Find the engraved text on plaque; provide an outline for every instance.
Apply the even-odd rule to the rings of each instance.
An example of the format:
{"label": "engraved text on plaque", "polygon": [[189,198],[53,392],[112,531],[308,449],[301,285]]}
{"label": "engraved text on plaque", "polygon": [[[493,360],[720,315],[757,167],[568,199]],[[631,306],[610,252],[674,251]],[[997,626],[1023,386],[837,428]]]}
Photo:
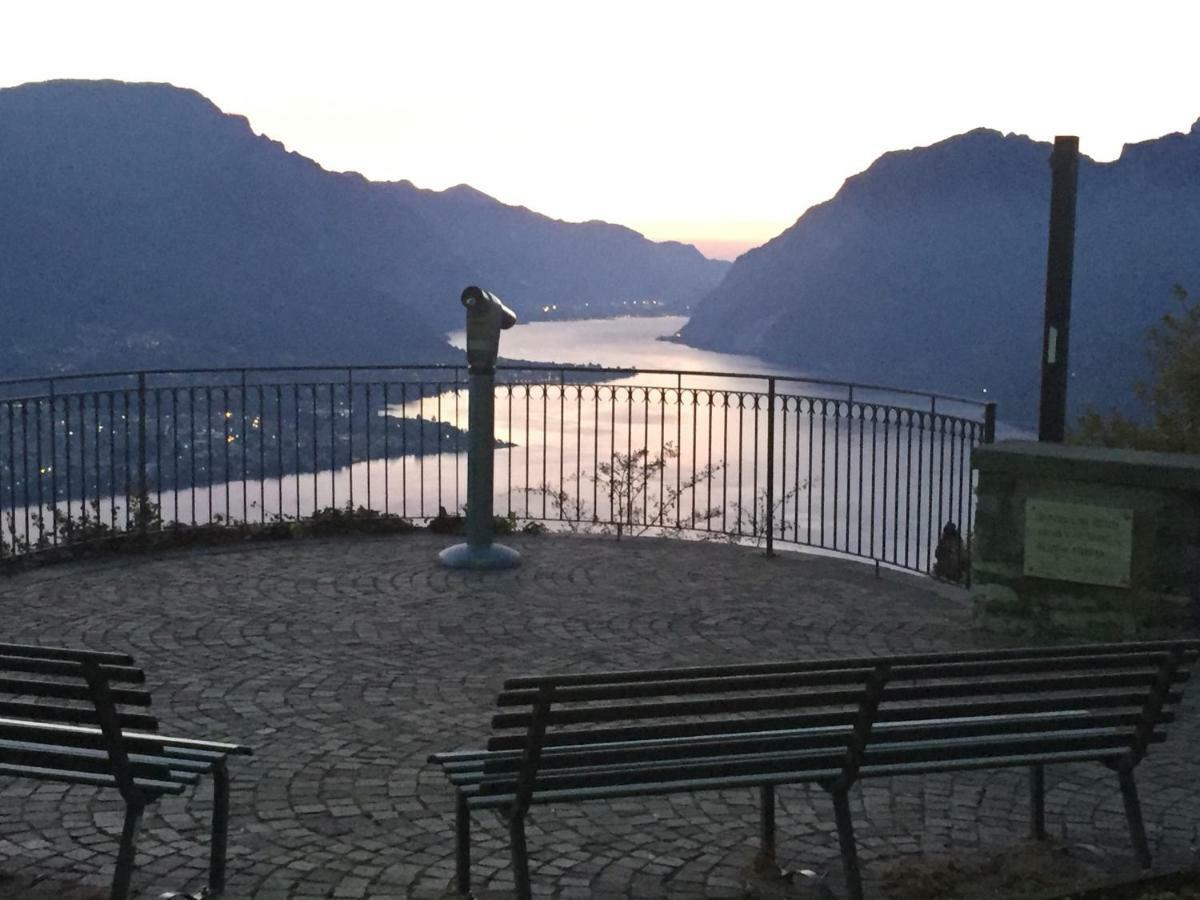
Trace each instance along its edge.
{"label": "engraved text on plaque", "polygon": [[1024,574],[1048,579],[1127,588],[1130,584],[1131,570],[1133,510],[1029,499],[1026,503]]}

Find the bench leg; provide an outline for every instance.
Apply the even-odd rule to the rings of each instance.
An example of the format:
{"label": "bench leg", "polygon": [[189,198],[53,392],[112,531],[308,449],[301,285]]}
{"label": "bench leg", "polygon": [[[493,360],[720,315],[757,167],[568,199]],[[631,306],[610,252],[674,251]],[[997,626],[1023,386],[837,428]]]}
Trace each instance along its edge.
{"label": "bench leg", "polygon": [[1118,770],[1124,805],[1136,857],[1141,869],[1150,869],[1152,862],[1134,778],[1132,770]]}
{"label": "bench leg", "polygon": [[471,855],[470,846],[470,812],[466,797],[462,792],[456,792],[456,889],[459,894],[466,896],[470,896]]}
{"label": "bench leg", "polygon": [[855,838],[848,800],[848,791],[835,789],[831,794],[833,802],[839,841],[848,895],[851,900],[862,900],[863,894],[860,871],[858,865]]}
{"label": "bench leg", "polygon": [[1030,779],[1029,783],[1030,797],[1030,836],[1036,840],[1041,840],[1046,837],[1045,822],[1044,793],[1044,766],[1040,764],[1030,766]]}
{"label": "bench leg", "polygon": [[136,836],[144,810],[143,805],[128,802],[110,894],[110,900],[128,900],[136,850]]}
{"label": "bench leg", "polygon": [[761,785],[760,790],[760,849],[756,862],[758,866],[767,867],[776,865],[776,840],[775,789],[774,785]]}
{"label": "bench leg", "polygon": [[509,822],[511,849],[516,900],[531,900],[531,887],[529,875],[524,816],[514,815],[509,816]]}
{"label": "bench leg", "polygon": [[209,891],[214,897],[224,891],[229,813],[229,776],[224,760],[214,765],[212,772],[213,784],[213,819],[212,817],[209,875]]}

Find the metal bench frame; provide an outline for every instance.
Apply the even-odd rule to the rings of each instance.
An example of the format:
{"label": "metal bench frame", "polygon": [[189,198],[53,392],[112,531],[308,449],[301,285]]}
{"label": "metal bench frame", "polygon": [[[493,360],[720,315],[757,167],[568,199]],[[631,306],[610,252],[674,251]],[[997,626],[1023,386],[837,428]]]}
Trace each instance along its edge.
{"label": "metal bench frame", "polygon": [[[213,810],[207,896],[216,896],[224,891],[229,813],[230,779],[226,763],[229,755],[251,755],[251,749],[237,744],[158,735],[156,719],[147,713],[124,710],[121,706],[149,706],[148,691],[117,687],[113,683],[144,683],[144,674],[127,654],[0,643],[0,693],[16,699],[0,699],[0,776],[117,788],[126,807],[110,894],[111,900],[128,900],[135,859],[137,833],[146,807],[164,794],[181,794],[204,774],[213,778]],[[74,701],[77,705],[52,701]]]}
{"label": "metal bench frame", "polygon": [[[1200,649],[1200,640],[1086,645],[670,669],[522,677],[507,680],[497,702],[503,710],[492,718],[493,734],[485,749],[433,754],[428,761],[440,765],[456,790],[456,883],[459,893],[470,895],[470,815],[476,809],[496,809],[507,822],[517,898],[531,897],[525,823],[531,804],[757,786],[760,800],[760,862],[775,863],[775,788],[783,784],[815,783],[831,795],[847,891],[856,900],[863,896],[848,792],[865,777],[1021,766],[1030,769],[1030,835],[1045,837],[1044,766],[1060,762],[1098,761],[1117,773],[1136,859],[1144,869],[1151,859],[1133,772],[1152,743],[1161,742]],[[991,679],[976,698],[960,682],[964,672]],[[651,717],[672,720],[670,725],[640,724]],[[716,700],[661,698],[711,694]],[[647,705],[604,706],[636,699]],[[1007,682],[995,676],[1027,673]]]}

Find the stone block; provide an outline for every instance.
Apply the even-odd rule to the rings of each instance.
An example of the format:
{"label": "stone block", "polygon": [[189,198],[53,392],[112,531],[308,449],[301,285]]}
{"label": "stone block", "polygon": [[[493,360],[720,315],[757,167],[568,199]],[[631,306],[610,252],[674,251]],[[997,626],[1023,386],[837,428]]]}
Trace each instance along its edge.
{"label": "stone block", "polygon": [[[972,460],[978,471],[978,496],[973,563],[975,618],[982,628],[993,618],[1001,631],[1010,632],[1036,624],[1040,634],[1073,636],[1103,640],[1200,625],[1200,456],[1145,453],[1015,441],[979,448]],[[1128,587],[1086,584],[1057,579],[1025,577],[1025,509],[1028,499],[1133,512]]]}
{"label": "stone block", "polygon": [[973,602],[977,614],[1013,617],[1028,617],[1033,615],[1034,607],[1031,599],[1023,596],[1011,587],[998,583],[981,583],[977,581],[973,590]]}

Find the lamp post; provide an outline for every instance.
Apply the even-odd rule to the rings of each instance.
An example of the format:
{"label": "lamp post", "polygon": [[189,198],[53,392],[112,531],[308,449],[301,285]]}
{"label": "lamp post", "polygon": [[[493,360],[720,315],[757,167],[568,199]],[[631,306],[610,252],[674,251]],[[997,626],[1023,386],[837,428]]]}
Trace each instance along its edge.
{"label": "lamp post", "polygon": [[520,555],[511,548],[494,542],[493,495],[494,460],[494,396],[495,368],[500,330],[513,327],[517,316],[494,295],[475,286],[469,286],[462,292],[461,301],[466,310],[466,345],[469,368],[469,437],[467,479],[466,542],[448,547],[439,553],[439,562],[448,568],[486,570],[510,568],[520,564]]}

